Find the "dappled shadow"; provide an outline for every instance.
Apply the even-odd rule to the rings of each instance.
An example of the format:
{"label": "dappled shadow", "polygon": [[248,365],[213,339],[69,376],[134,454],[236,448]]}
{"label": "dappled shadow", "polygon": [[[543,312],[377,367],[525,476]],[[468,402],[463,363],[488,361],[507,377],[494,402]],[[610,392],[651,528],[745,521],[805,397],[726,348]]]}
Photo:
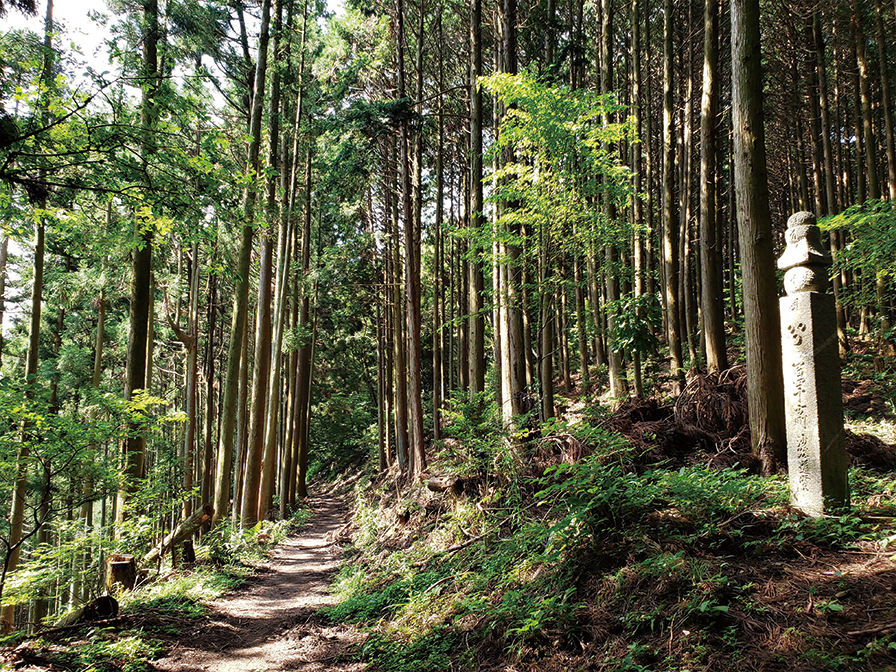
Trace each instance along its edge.
{"label": "dappled shadow", "polygon": [[170,641],[167,657],[155,662],[155,669],[176,672],[204,670],[251,672],[266,670],[303,670],[340,669],[332,664],[357,637],[352,629],[327,627],[315,616],[316,610],[333,603],[333,598],[328,593],[329,580],[339,564],[339,548],[334,542],[337,531],[343,524],[344,511],[340,502],[332,498],[321,498],[312,501],[315,511],[309,527],[277,547],[267,572],[253,578],[238,590],[212,604],[207,616],[187,623],[178,636]]}

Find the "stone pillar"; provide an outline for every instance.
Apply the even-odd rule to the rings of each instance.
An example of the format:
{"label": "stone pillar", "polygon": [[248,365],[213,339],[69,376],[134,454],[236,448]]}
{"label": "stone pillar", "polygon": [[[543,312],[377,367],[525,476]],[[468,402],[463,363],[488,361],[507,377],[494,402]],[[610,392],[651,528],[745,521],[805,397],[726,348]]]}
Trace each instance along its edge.
{"label": "stone pillar", "polygon": [[800,211],[789,218],[786,233],[787,247],[778,261],[778,267],[785,271],[784,284],[787,295],[780,299],[789,479],[792,506],[808,515],[817,516],[849,504],[849,492],[841,391],[840,367],[834,297],[826,292],[828,284],[827,270],[833,261],[824,249],[814,214]]}

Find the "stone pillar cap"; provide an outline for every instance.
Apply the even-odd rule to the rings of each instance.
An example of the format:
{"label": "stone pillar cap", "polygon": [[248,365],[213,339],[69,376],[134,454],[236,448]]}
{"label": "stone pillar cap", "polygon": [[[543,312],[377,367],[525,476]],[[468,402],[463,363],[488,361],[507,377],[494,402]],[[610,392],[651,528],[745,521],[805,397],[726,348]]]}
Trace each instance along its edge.
{"label": "stone pillar cap", "polygon": [[816,223],[816,216],[810,212],[803,211],[794,214],[788,219],[785,237],[787,245],[782,255],[777,262],[777,267],[782,270],[786,270],[799,266],[829,266],[833,263],[830,255],[826,252],[821,240],[821,232]]}

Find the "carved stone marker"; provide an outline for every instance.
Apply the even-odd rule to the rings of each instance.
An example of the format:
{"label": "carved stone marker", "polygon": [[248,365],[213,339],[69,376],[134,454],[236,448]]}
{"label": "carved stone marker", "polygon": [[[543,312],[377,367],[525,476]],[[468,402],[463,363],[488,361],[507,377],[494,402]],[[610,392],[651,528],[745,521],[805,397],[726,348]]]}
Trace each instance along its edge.
{"label": "carved stone marker", "polygon": [[817,516],[849,504],[849,494],[835,308],[833,296],[825,293],[828,285],[827,268],[833,262],[823,247],[815,216],[807,212],[799,212],[790,217],[786,234],[787,247],[778,261],[778,267],[785,271],[784,284],[787,295],[780,300],[789,476],[792,506],[808,515]]}

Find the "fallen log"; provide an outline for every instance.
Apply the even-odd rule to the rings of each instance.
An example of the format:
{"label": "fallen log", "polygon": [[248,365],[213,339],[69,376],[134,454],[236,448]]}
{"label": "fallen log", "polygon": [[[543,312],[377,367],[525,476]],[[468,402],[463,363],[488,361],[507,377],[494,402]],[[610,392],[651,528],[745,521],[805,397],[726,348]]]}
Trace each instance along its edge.
{"label": "fallen log", "polygon": [[185,541],[207,521],[211,519],[214,514],[214,509],[210,503],[206,505],[178,524],[176,528],[170,533],[142,559],[140,565],[148,565],[160,560],[166,551]]}

